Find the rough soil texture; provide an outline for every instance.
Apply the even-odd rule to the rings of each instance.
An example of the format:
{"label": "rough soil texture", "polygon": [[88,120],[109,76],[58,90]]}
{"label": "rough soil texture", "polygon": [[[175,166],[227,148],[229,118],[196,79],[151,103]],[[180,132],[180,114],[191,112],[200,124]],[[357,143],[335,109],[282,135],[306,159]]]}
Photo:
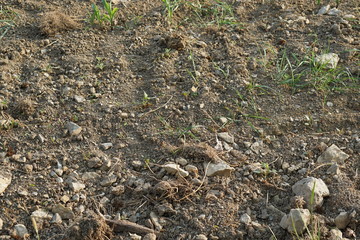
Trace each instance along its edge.
{"label": "rough soil texture", "polygon": [[[67,207],[67,213],[62,212],[62,221],[53,223],[50,219],[37,220],[40,239],[136,239],[127,232],[113,232],[101,218],[91,218],[91,211],[108,218],[125,219],[158,231],[157,239],[202,239],[200,233],[211,239],[269,239],[274,235],[279,239],[292,239],[292,235],[278,225],[282,216],[293,207],[291,185],[307,176],[322,178],[330,190],[330,196],[325,199],[323,206],[314,213],[320,219],[321,239],[329,239],[329,230],[335,227],[334,218],[342,211],[360,211],[360,140],[359,47],[360,43],[359,2],[355,0],[328,3],[342,11],[339,15],[317,15],[318,9],[327,4],[304,0],[284,1],[226,1],[232,8],[236,23],[225,24],[221,14],[209,11],[216,5],[215,1],[187,1],[203,8],[200,19],[189,5],[181,5],[174,13],[170,23],[162,1],[121,1],[115,6],[120,7],[113,30],[107,24],[91,26],[88,21],[92,0],[0,0],[2,8],[16,12],[15,24],[0,41],[0,121],[0,170],[12,173],[11,183],[0,196],[1,239],[9,239],[16,224],[24,224],[33,240],[37,236],[29,215],[40,209],[51,214],[60,211],[58,203]],[[280,83],[278,64],[285,52],[304,57],[309,51],[316,55],[326,52],[338,53],[340,60],[339,64],[351,77],[351,88],[326,89],[309,86],[297,89]],[[333,143],[349,155],[335,174],[326,173],[330,165],[317,163],[317,157]],[[234,170],[224,176],[206,176],[208,162],[223,161]],[[355,239],[351,231],[360,236],[360,219],[358,213],[343,231],[344,236]],[[168,173],[162,166],[177,161],[191,174],[179,176]],[[68,122],[76,123],[81,129],[70,134]],[[253,223],[242,223],[239,218],[247,212]],[[225,132],[235,139],[225,141],[216,134]],[[344,18],[346,14],[353,15],[349,21]]]}

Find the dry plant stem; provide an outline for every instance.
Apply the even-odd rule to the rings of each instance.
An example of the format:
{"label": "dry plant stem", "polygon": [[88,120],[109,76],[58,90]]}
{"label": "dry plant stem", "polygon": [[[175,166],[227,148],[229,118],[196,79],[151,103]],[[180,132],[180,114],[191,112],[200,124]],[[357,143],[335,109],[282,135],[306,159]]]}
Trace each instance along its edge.
{"label": "dry plant stem", "polygon": [[322,164],[318,166],[309,173],[310,174],[311,174],[320,168],[324,166],[328,166],[334,164],[332,163],[325,163],[323,164]]}
{"label": "dry plant stem", "polygon": [[164,104],[160,106],[159,107],[149,111],[142,114],[141,114],[140,118],[141,116],[141,118],[148,114],[152,113],[159,110],[160,109],[164,107],[170,102],[173,97],[174,96],[171,96],[168,101]]}
{"label": "dry plant stem", "polygon": [[152,233],[156,234],[157,232],[152,229],[146,227],[126,220],[111,220],[105,219],[106,223],[111,227],[113,228],[114,232],[118,233],[121,232],[129,232],[138,234],[143,235],[150,233]]}
{"label": "dry plant stem", "polygon": [[210,162],[208,162],[207,166],[206,166],[204,175],[202,180],[201,183],[198,188],[191,193],[178,200],[179,201],[181,201],[193,195],[201,189],[204,183],[207,173]]}

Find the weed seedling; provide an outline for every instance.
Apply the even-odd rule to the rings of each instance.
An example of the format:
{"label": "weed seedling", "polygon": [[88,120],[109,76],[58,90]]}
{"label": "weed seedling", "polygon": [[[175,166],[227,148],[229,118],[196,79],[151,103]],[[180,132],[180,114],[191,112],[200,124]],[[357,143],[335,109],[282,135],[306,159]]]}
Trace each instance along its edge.
{"label": "weed seedling", "polygon": [[93,4],[92,3],[92,7],[93,11],[91,16],[90,17],[90,23],[94,25],[95,21],[100,25],[102,25],[104,21],[106,21],[110,23],[110,26],[112,30],[115,24],[115,15],[118,11],[119,9],[115,7],[114,9],[112,6],[111,0],[110,2],[107,2],[107,0],[102,0],[103,6],[104,10],[105,8],[106,13],[101,13],[101,12],[97,5]]}
{"label": "weed seedling", "polygon": [[17,13],[14,12],[14,11],[3,9],[2,5],[1,7],[0,5],[0,40],[4,37],[7,32],[15,25],[15,18],[17,17]]}
{"label": "weed seedling", "polygon": [[165,6],[165,10],[167,14],[168,21],[171,22],[175,11],[179,8],[180,4],[180,0],[162,0]]}

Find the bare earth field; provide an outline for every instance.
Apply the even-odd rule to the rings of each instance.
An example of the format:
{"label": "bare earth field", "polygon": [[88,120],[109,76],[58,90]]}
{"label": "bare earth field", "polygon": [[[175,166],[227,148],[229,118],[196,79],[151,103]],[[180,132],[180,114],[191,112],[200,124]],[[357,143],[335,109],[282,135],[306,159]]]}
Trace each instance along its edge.
{"label": "bare earth field", "polygon": [[[360,235],[360,4],[358,0],[326,1],[318,0],[264,1],[246,0],[117,0],[110,7],[119,9],[111,23],[101,1],[89,0],[0,0],[0,239],[85,240],[118,239],[202,240],[231,239],[357,239]],[[300,180],[311,181],[307,193],[296,190]],[[96,4],[101,14],[91,18]],[[293,216],[290,212],[302,215],[298,220]]]}

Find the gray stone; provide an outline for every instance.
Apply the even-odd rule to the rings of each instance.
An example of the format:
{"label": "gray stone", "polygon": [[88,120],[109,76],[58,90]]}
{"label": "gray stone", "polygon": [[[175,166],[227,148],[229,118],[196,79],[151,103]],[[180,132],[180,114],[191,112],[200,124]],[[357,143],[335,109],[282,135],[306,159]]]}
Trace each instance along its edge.
{"label": "gray stone", "polygon": [[71,182],[70,184],[69,182],[69,186],[74,192],[78,192],[84,189],[85,188],[85,184],[78,182]]}
{"label": "gray stone", "polygon": [[335,219],[335,221],[336,227],[342,230],[345,229],[350,222],[351,218],[349,213],[345,212],[341,212]]}
{"label": "gray stone", "polygon": [[341,12],[342,11],[336,8],[334,8],[330,9],[327,13],[327,15],[335,16],[340,14]]}
{"label": "gray stone", "polygon": [[228,143],[232,143],[230,144],[234,143],[234,137],[232,136],[227,132],[220,132],[222,133],[218,133],[217,136],[221,139]]}
{"label": "gray stone", "polygon": [[343,164],[346,159],[350,157],[349,155],[345,153],[341,150],[335,145],[334,144],[329,147],[318,157],[317,162],[320,163],[337,162],[335,163]]}
{"label": "gray stone", "polygon": [[9,171],[0,169],[0,194],[4,192],[6,188],[10,185],[12,179],[12,175]]}
{"label": "gray stone", "polygon": [[188,162],[185,158],[179,157],[180,158],[176,158],[175,162],[181,165],[181,166],[185,166],[189,163]]}
{"label": "gray stone", "polygon": [[170,164],[166,164],[162,166],[168,173],[173,174],[178,174],[183,177],[187,177],[189,174],[190,173],[180,167],[178,164],[172,163],[168,163]]}
{"label": "gray stone", "polygon": [[105,187],[109,186],[115,182],[117,181],[117,176],[115,175],[112,175],[104,177],[102,181],[100,183],[101,186]]}
{"label": "gray stone", "polygon": [[340,168],[338,164],[336,163],[333,164],[327,169],[326,173],[332,175],[338,175],[340,172]]}
{"label": "gray stone", "polygon": [[85,181],[93,181],[99,178],[101,176],[98,173],[94,172],[85,172],[82,176],[82,180]]}
{"label": "gray stone", "polygon": [[304,232],[310,222],[311,215],[309,210],[307,209],[291,209],[289,214],[283,216],[281,220],[280,225],[282,228],[287,229],[288,232],[293,234],[294,233],[300,234]]}
{"label": "gray stone", "polygon": [[318,12],[317,14],[320,15],[326,14],[329,10],[330,9],[330,5],[326,5],[322,7],[321,7]]}
{"label": "gray stone", "polygon": [[26,227],[24,227],[26,226],[22,224],[18,224],[14,226],[14,229],[12,233],[12,237],[16,239],[26,239],[30,236]]}
{"label": "gray stone", "polygon": [[61,214],[55,213],[52,218],[50,222],[53,223],[61,224],[62,223],[62,219],[60,215]]}
{"label": "gray stone", "polygon": [[100,148],[103,150],[107,150],[113,147],[113,144],[109,142],[110,143],[102,143],[100,144]]}
{"label": "gray stone", "polygon": [[328,54],[323,54],[316,57],[315,60],[316,63],[322,65],[326,68],[330,69],[334,69],[336,68],[338,63],[340,59],[338,55],[335,53],[326,53]]}
{"label": "gray stone", "polygon": [[57,212],[61,217],[63,219],[72,219],[76,216],[75,215],[71,209],[60,204],[55,205],[52,209],[52,212],[56,214]]}
{"label": "gray stone", "polygon": [[85,100],[86,99],[82,96],[76,95],[74,97],[75,102],[80,103],[84,102]]}
{"label": "gray stone", "polygon": [[[307,204],[307,208],[311,208],[318,207],[322,206],[323,202],[323,197],[329,196],[330,194],[329,190],[325,183],[324,183],[322,179],[318,179],[313,177],[309,177],[301,180],[295,183],[292,187],[292,191],[298,196],[302,196]],[[313,206],[310,206],[313,189],[314,188],[314,192]],[[313,187],[315,183],[315,188]]]}
{"label": "gray stone", "polygon": [[111,188],[111,193],[117,196],[118,196],[125,192],[125,187],[123,185],[119,185]]}
{"label": "gray stone", "polygon": [[235,169],[224,162],[219,162],[221,163],[214,163],[204,164],[205,169],[207,166],[206,175],[209,176],[222,176],[229,177],[231,174]]}
{"label": "gray stone", "polygon": [[251,222],[251,218],[246,212],[244,215],[243,213],[240,217],[240,222],[246,224],[250,224]]}
{"label": "gray stone", "polygon": [[66,128],[68,131],[70,135],[70,136],[74,136],[79,135],[82,130],[82,128],[78,125],[75,123],[70,121],[70,123],[69,121],[66,125]]}

